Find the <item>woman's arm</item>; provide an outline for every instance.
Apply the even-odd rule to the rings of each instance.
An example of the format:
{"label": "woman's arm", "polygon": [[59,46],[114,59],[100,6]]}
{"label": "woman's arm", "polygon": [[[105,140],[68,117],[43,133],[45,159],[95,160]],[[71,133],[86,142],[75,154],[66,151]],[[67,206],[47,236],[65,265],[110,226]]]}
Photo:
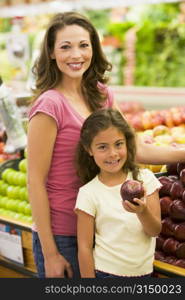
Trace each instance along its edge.
{"label": "woman's arm", "polygon": [[70,277],[72,273],[66,260],[59,253],[56,246],[51,229],[49,201],[45,185],[51,162],[53,150],[57,132],[57,126],[55,120],[51,117],[43,113],[37,113],[30,121],[28,127],[28,142],[27,146],[28,164],[28,188],[29,198],[31,205],[33,218],[36,225],[41,243],[44,259],[46,277],[64,277],[64,271],[67,265],[69,271],[68,276]]}
{"label": "woman's arm", "polygon": [[[136,158],[137,162],[143,164],[151,164],[158,165],[174,163],[181,162],[185,162],[185,147],[180,148],[176,148],[171,146],[158,146],[151,144],[144,143],[142,137],[138,136],[136,140],[137,145],[137,149]],[[118,110],[119,110],[121,114],[123,114],[120,109],[118,104],[114,101],[113,109],[114,108]]]}
{"label": "woman's arm", "polygon": [[95,271],[93,255],[94,230],[94,217],[78,209],[76,210],[77,216],[77,229],[78,249],[78,257],[80,269],[81,277],[84,278],[95,278]]}
{"label": "woman's arm", "polygon": [[144,143],[141,137],[137,137],[137,151],[136,158],[138,162],[138,163],[149,164],[159,164],[159,165],[163,164],[167,164],[181,162],[185,162],[185,147],[180,148],[176,148],[172,146],[156,146],[152,144],[150,144]]}

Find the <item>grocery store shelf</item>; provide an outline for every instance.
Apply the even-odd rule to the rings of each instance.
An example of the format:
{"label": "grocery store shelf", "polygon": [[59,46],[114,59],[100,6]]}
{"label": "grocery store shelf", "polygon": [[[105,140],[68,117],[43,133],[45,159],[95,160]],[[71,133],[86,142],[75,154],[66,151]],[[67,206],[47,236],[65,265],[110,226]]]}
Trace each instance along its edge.
{"label": "grocery store shelf", "polygon": [[181,0],[100,0],[102,1],[96,0],[66,0],[60,1],[56,1],[36,3],[34,4],[22,4],[18,5],[8,6],[1,7],[0,12],[0,17],[28,16],[39,15],[39,14],[56,13],[60,11],[77,10],[86,9],[90,9],[95,10],[112,8],[117,7],[124,7],[139,5],[149,4],[166,3],[174,2],[178,2]]}
{"label": "grocery store shelf", "polygon": [[121,101],[137,101],[141,103],[144,107],[144,108],[148,110],[159,109],[167,109],[171,107],[178,106],[184,106],[185,104],[185,88],[162,87],[147,87],[127,86],[112,86],[112,88],[114,92],[114,97],[118,102]]}
{"label": "grocery store shelf", "polygon": [[[38,278],[37,273],[33,272],[33,271],[28,269],[21,265],[15,262],[13,262],[1,256],[0,257],[0,266],[6,267],[4,268],[8,269],[8,272],[11,276],[11,272],[12,270],[18,273],[19,274],[25,275],[26,277],[30,278],[34,277],[32,278]],[[3,276],[0,276],[0,278],[3,278]],[[1,267],[0,268],[1,270]]]}
{"label": "grocery store shelf", "polygon": [[13,219],[10,218],[6,216],[6,217],[0,215],[0,223],[6,224],[15,225],[20,229],[26,230],[27,231],[31,231],[32,229],[32,225],[27,223],[24,223],[20,221]]}
{"label": "grocery store shelf", "polygon": [[168,276],[169,277],[185,277],[185,269],[180,267],[176,266],[166,263],[156,260],[154,262],[154,267],[155,271],[159,272],[160,273]]}

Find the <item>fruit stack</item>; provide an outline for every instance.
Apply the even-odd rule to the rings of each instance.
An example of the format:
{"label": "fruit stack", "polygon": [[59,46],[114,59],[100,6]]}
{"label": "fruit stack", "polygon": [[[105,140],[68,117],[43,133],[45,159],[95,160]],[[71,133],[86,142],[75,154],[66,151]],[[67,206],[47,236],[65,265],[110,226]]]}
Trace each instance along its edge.
{"label": "fruit stack", "polygon": [[[137,132],[137,134],[145,143],[152,144],[156,146],[169,146],[179,148],[185,147],[185,124],[181,124],[181,125],[170,128],[164,125],[159,125],[151,129],[146,130]],[[165,166],[161,165],[146,165],[142,166],[141,164],[141,168],[142,167],[148,168],[155,173],[160,172],[165,172],[166,170]]]}
{"label": "fruit stack", "polygon": [[31,209],[30,204],[28,200],[28,194],[26,184],[27,159],[26,157],[19,161],[18,167],[18,171],[12,168],[5,168],[1,175],[0,186],[0,216],[19,221],[26,223],[32,223]]}
{"label": "fruit stack", "polygon": [[180,267],[185,268],[185,163],[179,163],[175,164],[167,165],[167,176],[161,176],[157,179],[163,184],[159,191],[161,208],[162,222],[162,229],[160,235],[157,237],[155,259],[164,262]]}

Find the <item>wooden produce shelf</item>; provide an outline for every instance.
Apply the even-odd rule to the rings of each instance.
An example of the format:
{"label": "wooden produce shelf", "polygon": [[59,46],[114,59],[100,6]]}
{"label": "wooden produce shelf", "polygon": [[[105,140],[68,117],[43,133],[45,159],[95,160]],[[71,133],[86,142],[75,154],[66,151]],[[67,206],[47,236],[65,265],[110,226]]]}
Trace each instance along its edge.
{"label": "wooden produce shelf", "polygon": [[20,221],[14,220],[0,216],[0,224],[8,225],[12,225],[16,228],[20,230],[21,234],[21,241],[22,249],[24,264],[21,264],[6,257],[0,255],[0,278],[7,278],[33,277],[37,277],[37,273],[32,250],[32,239],[31,224],[26,224]]}

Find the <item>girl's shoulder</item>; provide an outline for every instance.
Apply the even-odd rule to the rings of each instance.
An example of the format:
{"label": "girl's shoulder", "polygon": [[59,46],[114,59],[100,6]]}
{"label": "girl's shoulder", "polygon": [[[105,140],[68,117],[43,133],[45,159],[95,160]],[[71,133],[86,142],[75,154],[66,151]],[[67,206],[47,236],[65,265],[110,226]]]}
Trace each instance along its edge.
{"label": "girl's shoulder", "polygon": [[97,176],[95,177],[87,183],[80,187],[80,191],[83,192],[88,193],[92,193],[97,185],[98,183]]}
{"label": "girl's shoulder", "polygon": [[141,168],[139,171],[139,176],[142,181],[142,179],[151,178],[156,178],[155,174],[150,170],[146,168]]}

